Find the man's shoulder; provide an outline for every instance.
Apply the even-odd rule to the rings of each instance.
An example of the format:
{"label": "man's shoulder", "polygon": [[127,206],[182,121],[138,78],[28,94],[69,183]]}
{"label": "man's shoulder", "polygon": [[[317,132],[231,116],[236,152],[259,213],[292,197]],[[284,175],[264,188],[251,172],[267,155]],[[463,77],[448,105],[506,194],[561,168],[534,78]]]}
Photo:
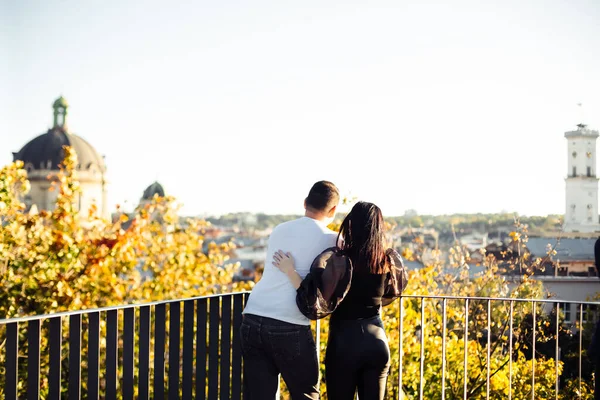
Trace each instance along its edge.
{"label": "man's shoulder", "polygon": [[281,223],[274,227],[271,233],[272,234],[274,234],[278,232],[287,231],[287,230],[296,228],[301,222],[303,218],[298,218],[284,222]]}

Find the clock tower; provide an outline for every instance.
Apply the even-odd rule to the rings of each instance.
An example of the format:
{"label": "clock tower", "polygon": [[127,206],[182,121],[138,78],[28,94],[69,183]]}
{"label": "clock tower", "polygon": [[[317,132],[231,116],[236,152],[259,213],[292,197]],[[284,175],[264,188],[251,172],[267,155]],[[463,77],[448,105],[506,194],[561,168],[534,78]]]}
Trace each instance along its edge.
{"label": "clock tower", "polygon": [[569,232],[600,232],[600,224],[598,212],[598,180],[596,172],[596,140],[599,136],[598,131],[589,129],[583,124],[578,124],[576,130],[566,132],[564,136],[568,142],[568,168],[566,181],[566,207],[564,219],[564,231]]}

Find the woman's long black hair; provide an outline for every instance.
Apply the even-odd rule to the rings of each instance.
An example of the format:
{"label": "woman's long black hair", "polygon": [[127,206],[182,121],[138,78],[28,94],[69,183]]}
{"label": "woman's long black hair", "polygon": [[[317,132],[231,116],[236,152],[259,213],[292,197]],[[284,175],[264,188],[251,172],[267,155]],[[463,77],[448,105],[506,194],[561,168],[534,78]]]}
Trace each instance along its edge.
{"label": "woman's long black hair", "polygon": [[341,249],[352,261],[355,267],[361,269],[365,268],[370,272],[376,274],[380,274],[388,272],[389,266],[386,255],[384,232],[384,220],[380,209],[376,205],[366,202],[357,202],[342,223],[338,237],[338,243],[340,243]]}

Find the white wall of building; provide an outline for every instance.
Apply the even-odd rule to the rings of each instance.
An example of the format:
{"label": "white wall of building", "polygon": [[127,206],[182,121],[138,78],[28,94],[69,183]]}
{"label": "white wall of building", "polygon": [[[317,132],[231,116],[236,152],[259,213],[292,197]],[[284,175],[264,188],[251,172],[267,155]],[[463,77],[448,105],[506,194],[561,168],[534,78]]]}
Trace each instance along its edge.
{"label": "white wall of building", "polygon": [[[560,300],[580,302],[598,301],[594,299],[596,295],[600,294],[600,279],[597,277],[571,277],[567,276],[563,277],[539,276],[534,278],[539,281],[542,281],[545,291],[550,295],[550,299],[555,300]],[[576,303],[565,303],[560,307],[565,317],[565,322],[574,322],[578,320],[578,313],[580,310],[580,305]],[[549,313],[553,307],[556,307],[556,303],[545,303],[544,310]],[[584,313],[584,320],[587,319],[587,312],[589,308],[584,305],[583,309]],[[516,284],[510,283],[511,290]],[[590,318],[593,318],[590,313]]]}
{"label": "white wall of building", "polygon": [[[107,184],[103,182],[103,178],[101,173],[97,172],[93,174],[89,172],[77,172],[81,190],[76,200],[75,204],[85,217],[91,207],[94,203],[97,207],[99,215],[105,218],[110,218],[109,211],[110,209],[106,203]],[[24,199],[25,204],[29,206],[35,204],[38,210],[46,210],[50,211],[54,209],[58,193],[58,185],[54,182],[54,190],[49,190],[53,183],[47,178],[51,175],[56,175],[57,171],[47,170],[28,171],[31,189]]]}
{"label": "white wall of building", "polygon": [[567,155],[568,159],[567,176],[565,184],[565,210],[564,229],[568,232],[593,232],[600,231],[600,224],[598,214],[598,179],[596,175],[596,141],[599,135],[597,131],[588,129],[581,124],[577,130],[564,133],[567,140]]}

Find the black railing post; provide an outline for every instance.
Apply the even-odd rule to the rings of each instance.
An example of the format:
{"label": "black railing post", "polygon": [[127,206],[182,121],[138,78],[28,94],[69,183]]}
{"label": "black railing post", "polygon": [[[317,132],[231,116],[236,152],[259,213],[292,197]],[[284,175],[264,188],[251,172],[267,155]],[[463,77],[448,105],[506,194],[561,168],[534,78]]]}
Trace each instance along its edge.
{"label": "black railing post", "polygon": [[39,319],[29,321],[27,334],[28,338],[27,377],[27,399],[35,400],[39,398],[40,384],[40,330],[41,322]]}
{"label": "black railing post", "polygon": [[123,399],[134,399],[134,376],[135,358],[134,354],[135,344],[135,308],[131,307],[124,310],[123,335],[123,376],[122,380],[123,386]]}
{"label": "black railing post", "polygon": [[19,324],[16,322],[6,325],[6,354],[5,365],[6,371],[5,380],[5,395],[7,400],[17,400],[18,393],[17,389],[18,385],[18,356],[19,336],[18,334]]}
{"label": "black railing post", "polygon": [[242,294],[235,294],[233,298],[233,326],[232,349],[232,385],[231,398],[237,400],[241,400],[242,390],[242,362],[240,336],[240,329],[242,320],[243,300]]}
{"label": "black railing post", "polygon": [[197,400],[204,400],[206,397],[206,381],[207,361],[206,363],[207,355],[207,333],[206,329],[207,319],[207,299],[198,299],[196,307],[197,319],[196,326],[196,380],[195,395]]}
{"label": "black railing post", "polygon": [[62,353],[62,317],[56,317],[49,320],[50,327],[49,350],[49,398],[59,400],[61,399],[61,375]]}
{"label": "black railing post", "polygon": [[230,400],[230,368],[231,364],[230,360],[231,346],[231,314],[232,300],[231,295],[222,296],[221,309],[221,343],[220,362],[221,360],[220,369],[220,400]]}
{"label": "black railing post", "polygon": [[111,310],[107,312],[107,327],[106,350],[106,399],[111,400],[116,400],[117,396],[117,385],[118,363],[118,310]]}
{"label": "black railing post", "polygon": [[180,357],[180,325],[181,303],[177,301],[177,302],[170,303],[169,312],[169,360],[168,383],[168,396],[169,400],[175,400],[179,399],[179,387]]}
{"label": "black railing post", "polygon": [[219,362],[219,331],[220,327],[219,323],[220,315],[220,297],[212,297],[209,302],[210,306],[209,317],[210,322],[209,329],[209,340],[208,344],[209,350],[208,373],[208,399],[218,399],[218,392],[219,376],[218,372]]}
{"label": "black railing post", "polygon": [[74,399],[76,400],[81,398],[81,331],[82,325],[81,314],[70,315],[69,322],[69,365],[68,396],[69,400]]}
{"label": "black railing post", "polygon": [[194,300],[189,300],[184,302],[184,316],[183,339],[183,356],[182,391],[182,399],[187,400],[193,400],[193,376],[194,346]]}
{"label": "black railing post", "polygon": [[164,399],[164,383],[165,361],[165,339],[166,329],[165,325],[166,317],[166,308],[165,304],[158,304],[155,308],[155,330],[154,353],[154,385],[153,396],[154,400]]}
{"label": "black railing post", "polygon": [[139,391],[138,398],[141,400],[147,400],[150,398],[149,393],[149,377],[150,343],[151,320],[150,315],[150,306],[144,306],[140,308],[139,337]]}
{"label": "black railing post", "polygon": [[92,399],[99,400],[99,370],[100,348],[100,312],[94,312],[89,314],[88,343],[88,376],[87,395],[88,399]]}

